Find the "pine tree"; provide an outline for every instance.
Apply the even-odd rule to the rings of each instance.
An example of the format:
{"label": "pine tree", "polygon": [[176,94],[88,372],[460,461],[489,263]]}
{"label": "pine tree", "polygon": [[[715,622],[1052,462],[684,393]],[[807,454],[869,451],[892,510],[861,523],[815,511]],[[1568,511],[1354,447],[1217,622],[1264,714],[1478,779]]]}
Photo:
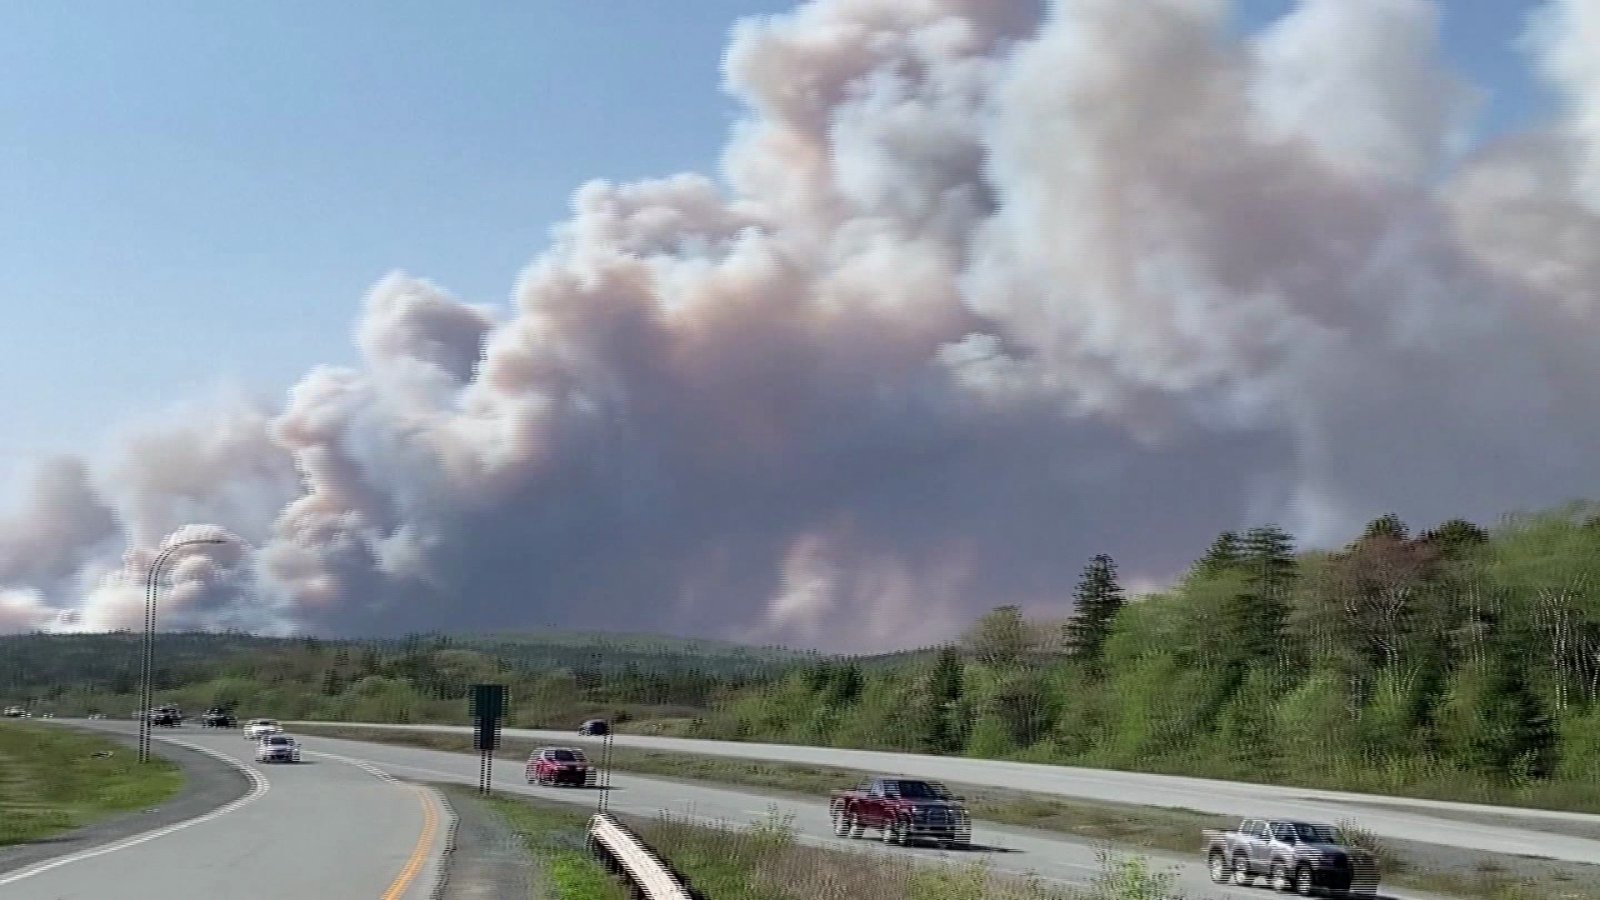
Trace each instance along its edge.
{"label": "pine tree", "polygon": [[1409,540],[1409,530],[1397,515],[1391,513],[1375,519],[1368,524],[1362,536],[1361,540],[1369,540],[1380,537],[1384,537],[1398,541]]}
{"label": "pine tree", "polygon": [[957,721],[958,707],[964,691],[964,667],[958,650],[951,645],[940,650],[931,673],[926,704],[922,712],[920,741],[924,748],[933,753],[958,753],[965,741],[963,730]]}
{"label": "pine tree", "polygon": [[1278,526],[1268,525],[1251,529],[1245,536],[1241,569],[1246,575],[1248,587],[1225,606],[1232,639],[1240,653],[1244,663],[1267,661],[1285,664],[1284,639],[1288,625],[1288,593],[1297,571],[1292,538]]}
{"label": "pine tree", "polygon": [[1098,664],[1115,617],[1126,602],[1118,580],[1115,563],[1109,555],[1100,554],[1095,556],[1085,568],[1074,594],[1076,603],[1074,613],[1065,629],[1066,642],[1072,653],[1093,667]]}
{"label": "pine tree", "polygon": [[1466,520],[1457,518],[1445,522],[1436,528],[1424,533],[1420,538],[1421,541],[1434,547],[1446,558],[1455,559],[1488,542],[1489,536],[1483,529]]}
{"label": "pine tree", "polygon": [[1293,540],[1289,534],[1274,524],[1251,529],[1246,535],[1243,544],[1243,563],[1264,592],[1281,593],[1285,591],[1296,574],[1296,565]]}
{"label": "pine tree", "polygon": [[334,668],[325,669],[322,681],[321,689],[324,696],[338,696],[345,689],[345,683],[338,670]]}
{"label": "pine tree", "polygon": [[1503,777],[1548,777],[1555,769],[1558,733],[1552,719],[1531,687],[1518,662],[1508,657],[1509,648],[1501,643],[1479,660],[1460,669],[1452,680],[1451,690],[1438,716],[1441,742],[1456,760],[1482,774]]}
{"label": "pine tree", "polygon": [[1216,575],[1240,564],[1243,558],[1243,544],[1238,534],[1232,531],[1223,531],[1212,543],[1197,565],[1199,572],[1204,575]]}

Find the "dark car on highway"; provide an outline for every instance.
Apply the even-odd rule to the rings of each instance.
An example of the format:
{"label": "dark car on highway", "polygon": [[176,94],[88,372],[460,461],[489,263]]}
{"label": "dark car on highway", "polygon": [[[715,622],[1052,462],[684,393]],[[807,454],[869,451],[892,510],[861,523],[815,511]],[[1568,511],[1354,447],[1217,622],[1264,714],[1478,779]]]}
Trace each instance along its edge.
{"label": "dark car on highway", "polygon": [[602,719],[593,719],[584,722],[579,729],[579,734],[591,736],[602,736],[608,734],[610,730],[608,722]]}

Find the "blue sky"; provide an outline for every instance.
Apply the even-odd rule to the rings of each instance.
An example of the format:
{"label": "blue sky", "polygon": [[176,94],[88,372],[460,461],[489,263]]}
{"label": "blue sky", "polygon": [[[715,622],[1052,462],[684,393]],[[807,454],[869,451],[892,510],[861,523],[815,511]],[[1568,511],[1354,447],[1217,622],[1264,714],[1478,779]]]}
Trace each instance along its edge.
{"label": "blue sky", "polygon": [[[575,186],[591,177],[627,179],[712,167],[735,108],[719,89],[719,60],[733,19],[792,8],[790,0],[467,3],[377,2],[230,4],[187,2],[136,4],[78,1],[0,7],[0,230],[0,382],[9,386],[0,428],[0,484],[44,452],[101,450],[114,430],[186,397],[202,397],[229,381],[277,396],[315,362],[349,362],[351,323],[365,289],[396,267],[431,279],[469,300],[502,303],[517,272],[540,250]],[[1476,81],[1495,90],[1487,124],[1498,131],[1536,114],[1544,102],[1513,45],[1529,5],[1521,0],[1451,0],[1446,19],[1448,52]],[[1242,0],[1243,15],[1252,26],[1287,7],[1289,0]]]}

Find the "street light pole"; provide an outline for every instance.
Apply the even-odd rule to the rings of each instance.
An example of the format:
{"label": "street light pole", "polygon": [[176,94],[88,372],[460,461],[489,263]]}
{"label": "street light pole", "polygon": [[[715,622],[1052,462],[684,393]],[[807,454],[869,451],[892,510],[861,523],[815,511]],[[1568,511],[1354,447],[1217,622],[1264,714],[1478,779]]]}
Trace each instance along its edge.
{"label": "street light pole", "polygon": [[173,552],[183,547],[204,544],[218,545],[227,542],[221,538],[202,538],[187,540],[171,545],[158,554],[147,573],[145,622],[139,716],[140,720],[138,747],[138,760],[141,764],[147,762],[150,754],[151,728],[150,713],[153,691],[152,679],[154,652],[154,634],[156,614],[156,594],[161,567]]}

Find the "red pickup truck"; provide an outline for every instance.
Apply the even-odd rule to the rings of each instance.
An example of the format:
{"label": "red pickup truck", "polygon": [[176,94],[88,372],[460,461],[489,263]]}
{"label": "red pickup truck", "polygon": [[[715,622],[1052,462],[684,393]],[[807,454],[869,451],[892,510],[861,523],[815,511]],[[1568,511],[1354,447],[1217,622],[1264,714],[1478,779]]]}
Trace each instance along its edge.
{"label": "red pickup truck", "polygon": [[880,776],[866,780],[853,790],[833,791],[830,795],[830,810],[835,835],[842,837],[860,837],[867,828],[879,830],[885,843],[906,844],[918,840],[933,840],[948,848],[963,847],[969,844],[971,831],[970,818],[961,798],[955,797],[939,782],[901,777]]}

